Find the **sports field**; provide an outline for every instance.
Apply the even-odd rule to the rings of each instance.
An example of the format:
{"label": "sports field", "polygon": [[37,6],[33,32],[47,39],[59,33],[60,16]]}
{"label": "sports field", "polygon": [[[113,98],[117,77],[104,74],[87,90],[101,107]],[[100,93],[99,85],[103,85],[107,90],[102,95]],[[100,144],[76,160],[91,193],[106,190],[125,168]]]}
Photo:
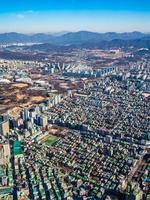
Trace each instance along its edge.
{"label": "sports field", "polygon": [[57,141],[58,137],[51,135],[49,137],[48,136],[44,142],[47,146],[51,146],[53,144]]}

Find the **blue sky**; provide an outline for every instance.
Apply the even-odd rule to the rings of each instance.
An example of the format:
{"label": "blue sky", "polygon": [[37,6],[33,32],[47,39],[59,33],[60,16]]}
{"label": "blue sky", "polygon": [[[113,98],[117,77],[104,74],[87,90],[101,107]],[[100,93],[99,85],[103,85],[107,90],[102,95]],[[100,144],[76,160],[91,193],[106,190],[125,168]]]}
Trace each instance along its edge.
{"label": "blue sky", "polygon": [[13,31],[26,33],[45,32],[73,31],[86,30],[102,32],[113,31],[121,32],[128,31],[135,31],[150,32],[150,0],[0,0],[0,32],[11,32]]}

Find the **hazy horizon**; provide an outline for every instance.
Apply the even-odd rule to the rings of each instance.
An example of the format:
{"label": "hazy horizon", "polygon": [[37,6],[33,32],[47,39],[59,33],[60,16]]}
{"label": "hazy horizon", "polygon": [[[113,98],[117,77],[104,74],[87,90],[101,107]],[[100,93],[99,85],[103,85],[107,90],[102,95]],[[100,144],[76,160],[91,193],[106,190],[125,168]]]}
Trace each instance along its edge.
{"label": "hazy horizon", "polygon": [[62,32],[63,30],[67,30],[67,32],[75,32],[85,30],[95,32],[131,32],[135,31],[144,32],[150,32],[150,0],[128,0],[124,1],[116,0],[101,1],[97,0],[90,1],[82,0],[50,0],[52,1],[47,0],[43,1],[44,0],[23,0],[18,2],[17,0],[1,0],[0,5],[0,33],[10,32],[33,33]]}
{"label": "hazy horizon", "polygon": [[8,34],[12,33],[23,34],[28,35],[41,34],[45,34],[57,36],[63,35],[69,33],[85,32],[98,33],[102,34],[109,33],[115,33],[119,34],[126,33],[132,33],[137,32],[145,34],[150,34],[150,32],[144,32],[135,30],[131,31],[125,31],[121,32],[113,31],[104,32],[100,32],[89,30],[83,30],[73,31],[69,30],[71,31],[66,31],[50,32],[32,32],[34,33],[28,32],[19,32],[15,31],[7,32],[0,32],[0,34]]}

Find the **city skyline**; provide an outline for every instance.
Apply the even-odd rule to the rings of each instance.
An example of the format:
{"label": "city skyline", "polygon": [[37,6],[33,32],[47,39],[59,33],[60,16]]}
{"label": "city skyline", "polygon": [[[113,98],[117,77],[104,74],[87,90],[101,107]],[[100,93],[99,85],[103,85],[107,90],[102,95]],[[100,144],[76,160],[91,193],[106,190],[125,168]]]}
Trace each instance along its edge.
{"label": "city skyline", "polygon": [[93,2],[89,1],[81,0],[82,1],[74,0],[71,1],[67,0],[61,1],[59,0],[55,1],[51,1],[45,0],[45,3],[40,0],[37,2],[34,0],[28,1],[24,1],[19,2],[15,0],[10,0],[4,1],[2,0],[0,4],[0,24],[1,28],[0,31],[1,33],[8,32],[33,33],[43,32],[47,33],[48,32],[52,33],[56,32],[67,31],[67,32],[72,31],[74,32],[84,30],[96,32],[130,32],[134,31],[149,32],[150,23],[148,19],[150,18],[150,3],[148,0],[138,1],[133,0],[132,2],[128,0],[123,2],[116,0],[110,0],[106,2],[102,2],[95,0]]}

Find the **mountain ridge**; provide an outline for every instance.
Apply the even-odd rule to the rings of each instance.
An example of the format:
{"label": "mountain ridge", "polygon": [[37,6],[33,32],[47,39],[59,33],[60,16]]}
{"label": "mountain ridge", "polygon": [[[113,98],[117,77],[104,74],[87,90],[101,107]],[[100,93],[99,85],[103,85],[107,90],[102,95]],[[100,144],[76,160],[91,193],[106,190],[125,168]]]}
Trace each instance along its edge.
{"label": "mountain ridge", "polygon": [[84,31],[79,31],[77,32],[70,32],[60,35],[55,35],[46,33],[26,34],[19,33],[15,32],[5,33],[0,33],[0,44],[4,44],[21,43],[48,43],[58,45],[75,45],[90,41],[97,42],[97,43],[103,41],[111,41],[116,39],[123,40],[132,40],[146,38],[150,38],[150,34],[148,33],[136,32],[138,31],[130,32],[126,32],[122,33],[112,32],[100,33],[96,32]]}

